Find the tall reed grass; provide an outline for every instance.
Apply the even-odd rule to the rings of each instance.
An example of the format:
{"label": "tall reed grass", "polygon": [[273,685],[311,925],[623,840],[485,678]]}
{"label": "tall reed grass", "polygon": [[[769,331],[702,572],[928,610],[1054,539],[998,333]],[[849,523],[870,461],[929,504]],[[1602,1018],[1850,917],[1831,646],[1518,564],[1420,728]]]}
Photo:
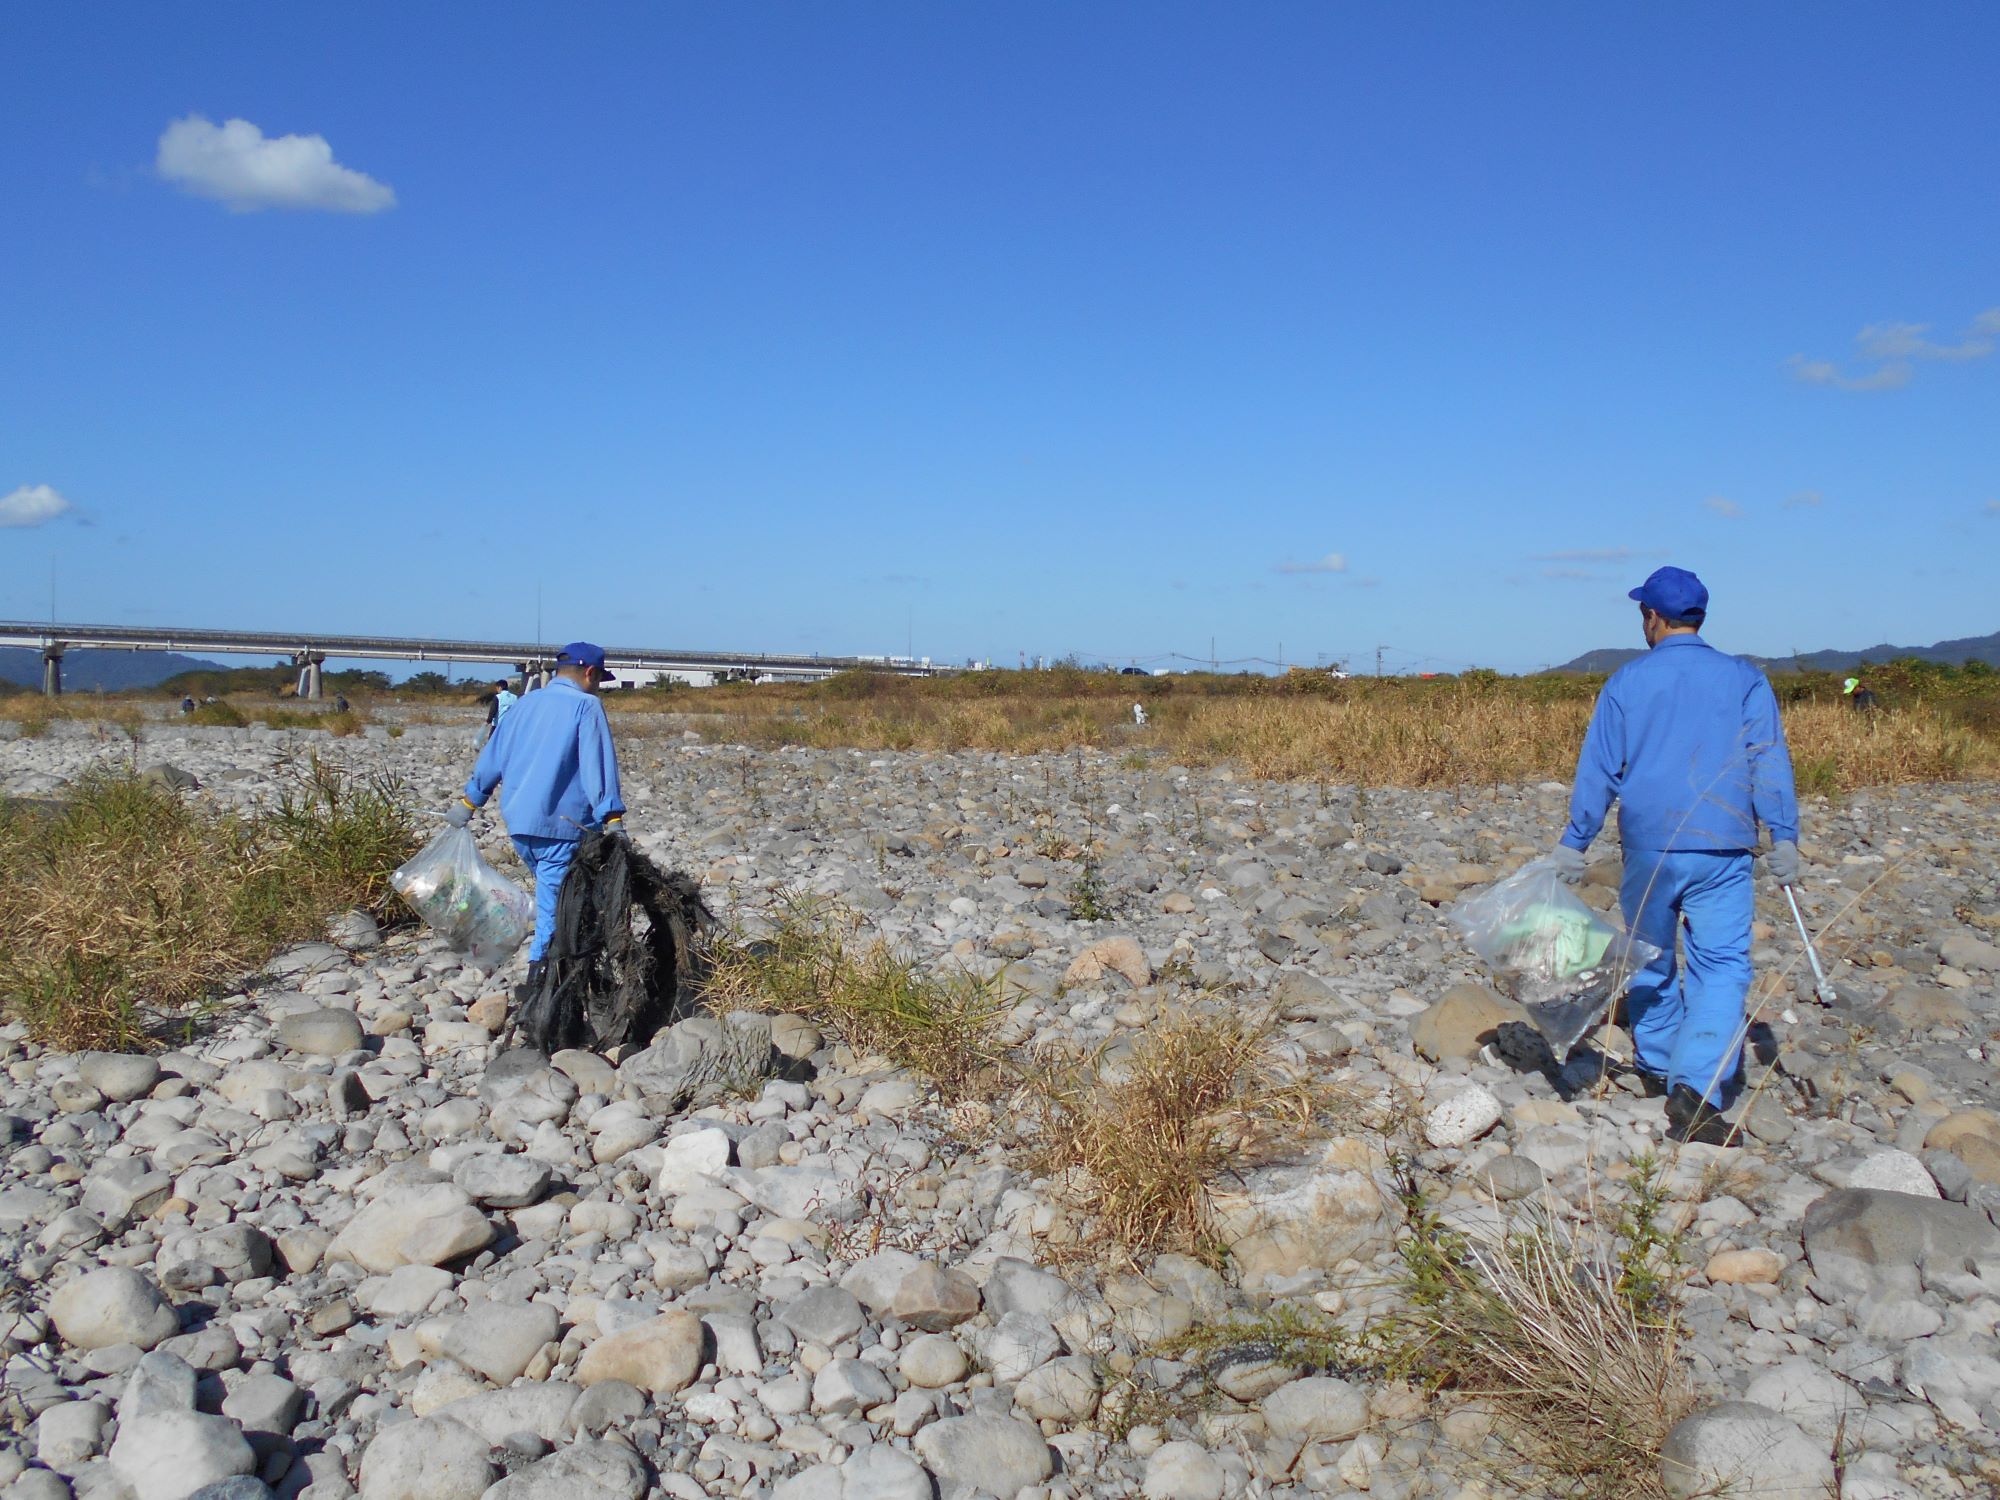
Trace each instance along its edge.
{"label": "tall reed grass", "polygon": [[[772,746],[1045,753],[1081,748],[1150,751],[1187,766],[1231,763],[1252,777],[1414,788],[1569,778],[1594,704],[1595,683],[1584,680],[1475,677],[1437,682],[1317,680],[1288,687],[1286,679],[1187,685],[1183,679],[1123,679],[1083,673],[1011,673],[964,679],[853,685],[740,687],[612,699],[621,723],[665,710],[728,740]],[[1894,711],[1866,714],[1794,691],[1782,710],[1801,787],[1807,793],[1835,793],[1855,787],[2000,775],[2000,721],[1986,729],[1974,701],[1919,698]],[[1132,722],[1135,701],[1148,710],[1144,728]]]}

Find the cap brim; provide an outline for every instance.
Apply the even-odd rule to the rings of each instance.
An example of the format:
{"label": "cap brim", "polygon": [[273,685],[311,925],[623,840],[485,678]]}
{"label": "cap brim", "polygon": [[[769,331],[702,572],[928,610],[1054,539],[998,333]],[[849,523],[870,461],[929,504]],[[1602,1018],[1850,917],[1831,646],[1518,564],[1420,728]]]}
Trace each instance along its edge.
{"label": "cap brim", "polygon": [[1628,591],[1628,598],[1635,601],[1643,601],[1645,591],[1643,586]]}

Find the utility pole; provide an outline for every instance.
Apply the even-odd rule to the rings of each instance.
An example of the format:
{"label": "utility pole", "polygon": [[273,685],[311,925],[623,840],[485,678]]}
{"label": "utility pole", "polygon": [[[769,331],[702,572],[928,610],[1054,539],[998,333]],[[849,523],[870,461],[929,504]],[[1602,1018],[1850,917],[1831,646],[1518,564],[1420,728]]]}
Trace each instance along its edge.
{"label": "utility pole", "polygon": [[1379,679],[1382,675],[1384,646],[1378,644],[1375,655],[1376,659],[1375,674]]}
{"label": "utility pole", "polygon": [[1211,639],[1211,674],[1216,673],[1219,669],[1219,663],[1217,657],[1215,642],[1215,638],[1212,634]]}

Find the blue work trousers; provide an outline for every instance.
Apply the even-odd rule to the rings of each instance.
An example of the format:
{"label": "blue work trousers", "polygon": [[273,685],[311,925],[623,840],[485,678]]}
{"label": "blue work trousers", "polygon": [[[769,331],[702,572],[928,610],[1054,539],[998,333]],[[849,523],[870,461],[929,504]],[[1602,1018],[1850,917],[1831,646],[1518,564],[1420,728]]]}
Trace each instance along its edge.
{"label": "blue work trousers", "polygon": [[[1740,1082],[1746,999],[1752,978],[1750,954],[1753,895],[1752,856],[1746,851],[1628,851],[1624,855],[1620,902],[1630,932],[1661,950],[1661,956],[1637,972],[1628,991],[1627,1008],[1639,1066],[1676,1086],[1685,1084],[1720,1109]],[[1684,939],[1684,963],[1676,963],[1676,938]]]}
{"label": "blue work trousers", "polygon": [[577,850],[579,840],[549,837],[516,835],[511,840],[522,861],[533,874],[535,883],[536,923],[529,954],[530,962],[542,959],[553,936],[559,894],[564,878]]}

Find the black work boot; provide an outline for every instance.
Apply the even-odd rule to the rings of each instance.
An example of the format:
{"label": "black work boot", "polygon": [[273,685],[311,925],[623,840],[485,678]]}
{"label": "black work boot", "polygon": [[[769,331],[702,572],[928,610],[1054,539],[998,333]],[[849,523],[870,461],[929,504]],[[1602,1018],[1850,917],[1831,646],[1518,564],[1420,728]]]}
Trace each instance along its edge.
{"label": "black work boot", "polygon": [[1675,1142],[1722,1146],[1733,1145],[1734,1130],[1727,1120],[1692,1089],[1685,1085],[1675,1085],[1668,1096],[1666,1107],[1668,1122],[1667,1137]]}
{"label": "black work boot", "polygon": [[1626,1078],[1630,1081],[1625,1085],[1629,1089],[1635,1088],[1643,1097],[1650,1099],[1663,1097],[1669,1092],[1667,1080],[1664,1076],[1650,1072],[1641,1066],[1634,1066],[1626,1071]]}

